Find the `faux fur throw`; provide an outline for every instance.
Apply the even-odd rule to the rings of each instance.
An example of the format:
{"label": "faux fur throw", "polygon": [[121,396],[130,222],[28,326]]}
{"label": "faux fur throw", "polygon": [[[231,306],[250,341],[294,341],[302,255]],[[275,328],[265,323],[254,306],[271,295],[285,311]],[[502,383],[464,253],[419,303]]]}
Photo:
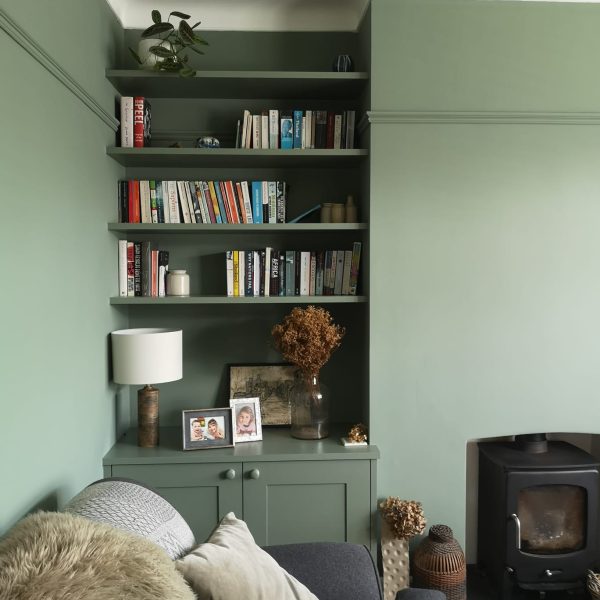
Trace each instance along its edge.
{"label": "faux fur throw", "polygon": [[108,525],[94,522],[78,516],[62,513],[38,512],[23,519],[0,542],[0,600],[194,600],[195,596],[185,582],[164,550],[143,538],[124,532]]}

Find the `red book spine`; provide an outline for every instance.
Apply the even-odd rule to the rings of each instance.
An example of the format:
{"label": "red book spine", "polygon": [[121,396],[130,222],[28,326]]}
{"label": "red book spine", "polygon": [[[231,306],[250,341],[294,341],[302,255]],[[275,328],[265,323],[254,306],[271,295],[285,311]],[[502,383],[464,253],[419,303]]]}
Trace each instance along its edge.
{"label": "red book spine", "polygon": [[248,223],[248,221],[244,203],[242,187],[240,182],[236,182],[235,187],[238,205],[238,211],[241,217],[241,221],[244,223]]}
{"label": "red book spine", "polygon": [[139,148],[144,147],[144,97],[139,97],[134,97],[134,109],[133,113],[134,131],[134,146]]}
{"label": "red book spine", "polygon": [[230,212],[232,216],[232,223],[240,223],[239,213],[236,204],[235,194],[233,186],[233,182],[230,180],[225,182],[225,186],[227,194],[227,197],[230,208]]}
{"label": "red book spine", "polygon": [[158,297],[158,258],[159,250],[151,250],[151,297]]}
{"label": "red book spine", "polygon": [[140,193],[140,189],[139,180],[132,180],[133,188],[133,213],[130,213],[134,216],[131,220],[132,223],[140,223],[141,221]]}

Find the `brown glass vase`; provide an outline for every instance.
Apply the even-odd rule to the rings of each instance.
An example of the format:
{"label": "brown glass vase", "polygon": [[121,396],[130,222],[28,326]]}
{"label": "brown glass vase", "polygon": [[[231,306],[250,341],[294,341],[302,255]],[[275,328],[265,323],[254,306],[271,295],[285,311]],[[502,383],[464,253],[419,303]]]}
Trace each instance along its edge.
{"label": "brown glass vase", "polygon": [[329,436],[330,414],[329,398],[322,388],[320,383],[319,374],[311,374],[300,372],[296,380],[291,396],[291,435],[296,438],[303,439],[321,439]]}

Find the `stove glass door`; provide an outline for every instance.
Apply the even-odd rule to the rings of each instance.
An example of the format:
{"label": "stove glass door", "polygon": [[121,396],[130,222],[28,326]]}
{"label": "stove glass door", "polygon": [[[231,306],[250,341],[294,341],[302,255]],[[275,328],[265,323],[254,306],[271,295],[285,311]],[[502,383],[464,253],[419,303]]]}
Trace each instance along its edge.
{"label": "stove glass door", "polygon": [[521,526],[521,551],[533,554],[546,555],[563,554],[576,551],[586,546],[587,490],[583,487],[572,485],[536,485],[523,488],[518,492],[517,512]]}

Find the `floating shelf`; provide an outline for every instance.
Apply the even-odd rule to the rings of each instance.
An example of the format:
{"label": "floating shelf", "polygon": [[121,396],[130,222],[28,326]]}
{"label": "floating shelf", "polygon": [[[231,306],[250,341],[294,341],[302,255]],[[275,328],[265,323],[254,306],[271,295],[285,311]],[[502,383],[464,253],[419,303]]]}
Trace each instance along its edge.
{"label": "floating shelf", "polygon": [[151,72],[142,70],[120,70],[108,69],[105,76],[122,95],[134,96],[139,95],[151,98],[258,98],[305,99],[315,98],[342,99],[356,98],[366,89],[369,78],[368,74],[364,72],[339,73],[335,72],[247,71],[197,71],[194,77],[184,78],[176,74]]}
{"label": "floating shelf", "polygon": [[106,153],[120,164],[127,167],[210,167],[281,167],[296,168],[317,167],[321,168],[334,167],[351,167],[357,165],[368,157],[368,150],[358,149],[335,150],[331,149],[303,149],[287,150],[275,149],[265,150],[222,148],[214,149],[158,147],[134,148],[108,147]]}
{"label": "floating shelf", "polygon": [[181,305],[204,304],[242,305],[255,304],[342,304],[346,303],[353,304],[367,302],[367,296],[280,296],[256,297],[199,296],[179,297],[172,296],[161,297],[110,297],[110,305]]}

